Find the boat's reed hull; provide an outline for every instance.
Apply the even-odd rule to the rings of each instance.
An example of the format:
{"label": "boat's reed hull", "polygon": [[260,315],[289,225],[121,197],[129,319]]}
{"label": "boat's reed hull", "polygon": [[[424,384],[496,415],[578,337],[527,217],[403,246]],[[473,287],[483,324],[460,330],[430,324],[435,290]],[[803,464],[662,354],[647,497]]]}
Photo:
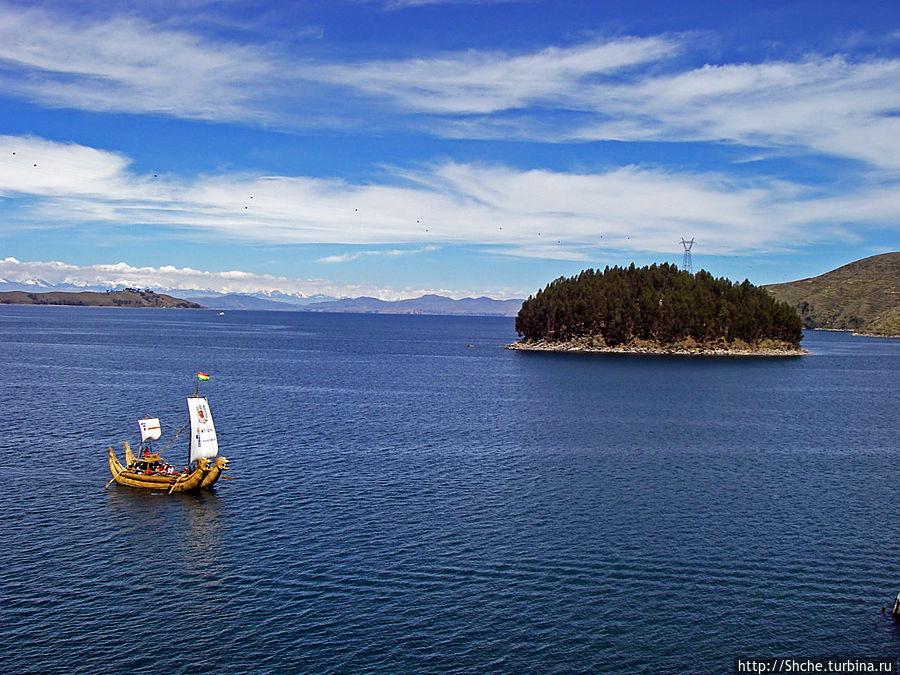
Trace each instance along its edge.
{"label": "boat's reed hull", "polygon": [[114,481],[120,485],[163,492],[187,492],[212,487],[220,477],[222,468],[219,461],[213,464],[204,464],[187,475],[181,474],[170,476],[140,474],[125,468],[117,458],[111,446],[108,450],[108,459],[110,471]]}

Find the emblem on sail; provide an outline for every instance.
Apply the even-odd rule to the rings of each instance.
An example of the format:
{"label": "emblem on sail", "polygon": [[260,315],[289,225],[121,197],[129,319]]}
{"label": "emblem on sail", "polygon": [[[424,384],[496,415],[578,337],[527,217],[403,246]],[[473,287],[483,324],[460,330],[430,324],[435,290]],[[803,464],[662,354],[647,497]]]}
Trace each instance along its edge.
{"label": "emblem on sail", "polygon": [[215,458],[218,453],[218,446],[216,433],[206,397],[196,396],[187,398],[188,406],[190,413],[191,435],[190,456],[189,461],[194,462],[201,458],[208,459]]}

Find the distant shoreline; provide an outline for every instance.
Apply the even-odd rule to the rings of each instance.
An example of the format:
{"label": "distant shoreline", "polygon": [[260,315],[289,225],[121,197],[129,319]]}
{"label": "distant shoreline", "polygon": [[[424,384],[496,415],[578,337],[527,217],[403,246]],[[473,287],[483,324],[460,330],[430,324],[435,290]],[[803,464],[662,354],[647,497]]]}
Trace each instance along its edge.
{"label": "distant shoreline", "polygon": [[818,327],[816,328],[804,329],[808,330],[830,332],[845,332],[850,334],[855,337],[883,338],[900,339],[900,334],[882,334],[870,332],[858,332],[852,329],[828,328]]}
{"label": "distant shoreline", "polygon": [[202,305],[164,294],[159,294],[147,289],[143,290],[128,288],[122,291],[113,291],[97,292],[93,291],[71,292],[56,291],[36,293],[21,291],[0,292],[0,304],[7,305],[34,306],[114,307],[166,309],[206,309]]}
{"label": "distant shoreline", "polygon": [[720,345],[664,345],[657,343],[644,342],[612,347],[591,345],[582,340],[575,340],[560,342],[520,340],[504,347],[510,350],[573,353],[604,353],[652,355],[699,356],[744,357],[798,357],[808,354],[808,350],[775,344],[764,344],[756,347],[748,345],[742,346],[724,347]]}

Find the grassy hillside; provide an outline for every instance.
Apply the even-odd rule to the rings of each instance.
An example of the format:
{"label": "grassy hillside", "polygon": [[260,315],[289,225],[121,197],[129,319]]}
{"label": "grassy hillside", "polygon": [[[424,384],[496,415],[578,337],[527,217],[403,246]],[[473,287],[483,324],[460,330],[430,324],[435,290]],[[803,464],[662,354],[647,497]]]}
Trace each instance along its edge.
{"label": "grassy hillside", "polygon": [[129,289],[122,291],[92,292],[88,291],[75,293],[63,292],[32,293],[24,291],[0,292],[0,304],[57,305],[80,306],[107,306],[161,308],[203,308],[201,305],[167,295],[145,290]]}
{"label": "grassy hillside", "polygon": [[763,287],[776,298],[787,302],[796,307],[801,316],[805,328],[819,328],[836,329],[881,335],[900,335],[900,251],[870,257],[846,265],[818,277]]}

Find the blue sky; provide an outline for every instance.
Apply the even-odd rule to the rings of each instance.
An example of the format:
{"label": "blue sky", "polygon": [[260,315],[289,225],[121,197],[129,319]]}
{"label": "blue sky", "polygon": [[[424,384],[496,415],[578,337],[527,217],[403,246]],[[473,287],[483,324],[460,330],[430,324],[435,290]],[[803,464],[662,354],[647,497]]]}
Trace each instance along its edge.
{"label": "blue sky", "polygon": [[589,267],[681,261],[680,239],[694,237],[694,268],[763,284],[817,275],[858,258],[900,249],[900,8],[898,2],[614,2],[515,0],[334,0],[289,3],[191,0],[134,3],[82,2],[0,3],[0,278],[187,288],[397,298],[436,292],[452,296],[523,297],[555,278]]}

